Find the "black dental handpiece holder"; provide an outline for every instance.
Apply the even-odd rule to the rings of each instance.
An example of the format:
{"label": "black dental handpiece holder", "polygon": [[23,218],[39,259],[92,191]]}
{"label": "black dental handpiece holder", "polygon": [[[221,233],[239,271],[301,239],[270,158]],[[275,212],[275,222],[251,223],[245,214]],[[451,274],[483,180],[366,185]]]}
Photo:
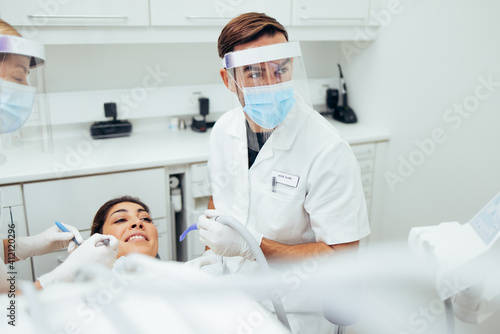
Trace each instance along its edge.
{"label": "black dental handpiece holder", "polygon": [[333,118],[338,121],[345,123],[357,123],[357,117],[354,111],[348,104],[347,90],[342,70],[340,64],[337,64],[339,69],[339,74],[340,78],[339,87],[341,91],[342,97],[342,105],[335,107],[333,114]]}

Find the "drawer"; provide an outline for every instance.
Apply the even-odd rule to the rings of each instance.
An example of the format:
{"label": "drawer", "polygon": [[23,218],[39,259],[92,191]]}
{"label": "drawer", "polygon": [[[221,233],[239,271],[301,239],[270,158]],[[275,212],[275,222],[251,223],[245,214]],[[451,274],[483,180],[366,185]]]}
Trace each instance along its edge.
{"label": "drawer", "polygon": [[20,185],[11,185],[13,186],[8,186],[0,187],[0,190],[2,199],[2,203],[1,203],[3,207],[14,206],[18,206],[23,205],[23,201],[22,190]]}
{"label": "drawer", "polygon": [[361,174],[361,183],[363,186],[363,188],[371,188],[372,183],[373,179],[373,175],[371,174]]}
{"label": "drawer", "polygon": [[191,171],[191,180],[193,183],[196,182],[205,181],[207,176],[207,163],[200,163],[196,164],[192,164],[190,167]]}
{"label": "drawer", "polygon": [[370,186],[363,186],[363,189],[366,200],[367,199],[371,198],[372,192],[372,187]]}
{"label": "drawer", "polygon": [[192,183],[192,196],[195,198],[210,196],[211,195],[207,185],[205,181],[199,181],[201,182]]}
{"label": "drawer", "polygon": [[360,144],[352,145],[351,147],[355,156],[357,160],[363,160],[370,159],[374,158],[375,154],[375,143],[370,143],[368,144]]}
{"label": "drawer", "polygon": [[207,178],[207,163],[200,163],[191,165],[191,175],[192,197],[195,198],[210,196],[210,193],[206,182]]}
{"label": "drawer", "polygon": [[363,187],[371,187],[372,182],[373,178],[372,174],[370,173],[364,173],[362,174],[361,175],[361,180]]}
{"label": "drawer", "polygon": [[34,26],[38,27],[47,26],[149,26],[149,8],[148,0],[108,0],[104,1],[94,0],[50,1],[26,0],[17,0],[14,6],[10,0],[0,0],[0,11],[4,20],[15,26]]}
{"label": "drawer", "polygon": [[373,171],[374,167],[374,161],[372,160],[359,160],[358,163],[360,167],[360,172],[363,173],[370,173]]}
{"label": "drawer", "polygon": [[[1,239],[6,239],[13,234],[8,232],[12,228],[12,223],[13,221],[14,225],[15,237],[22,237],[27,236],[27,233],[24,212],[24,207],[17,205],[18,206],[13,206],[5,208],[4,207],[0,223],[0,231]],[[30,259],[25,259],[27,260],[15,262],[15,272],[17,272],[17,278],[32,281],[32,275],[31,264]],[[12,222],[11,223],[11,212],[12,210]],[[3,248],[0,252],[3,254]],[[3,255],[6,257],[9,255],[5,254]]]}
{"label": "drawer", "polygon": [[251,12],[263,12],[275,18],[282,24],[286,26],[290,24],[291,9],[290,0],[275,0],[271,2],[266,0],[240,1],[229,0],[225,1],[187,0],[182,1],[166,0],[150,0],[151,12],[151,26],[223,26],[228,23],[231,19],[242,13]]}

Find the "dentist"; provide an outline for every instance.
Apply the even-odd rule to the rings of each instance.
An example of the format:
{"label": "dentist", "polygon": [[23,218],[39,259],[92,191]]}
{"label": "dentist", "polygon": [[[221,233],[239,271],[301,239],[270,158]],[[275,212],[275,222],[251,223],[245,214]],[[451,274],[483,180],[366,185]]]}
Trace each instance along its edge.
{"label": "dentist", "polygon": [[[261,13],[245,13],[231,20],[223,29],[218,40],[218,49],[223,65],[220,74],[225,86],[236,96],[237,106],[218,119],[211,133],[208,166],[209,186],[212,194],[206,215],[200,217],[198,225],[201,242],[210,248],[202,257],[191,261],[191,265],[200,266],[221,262],[226,273],[251,273],[257,270],[255,261],[245,242],[233,229],[217,222],[214,217],[222,215],[232,216],[246,227],[254,237],[268,260],[299,260],[318,255],[329,255],[340,251],[357,249],[359,240],[369,235],[370,231],[359,166],[350,147],[340,136],[335,128],[312,108],[300,47],[297,42],[289,42],[286,29],[273,18]],[[284,302],[293,333],[333,333],[336,329],[318,312],[313,312]]]}

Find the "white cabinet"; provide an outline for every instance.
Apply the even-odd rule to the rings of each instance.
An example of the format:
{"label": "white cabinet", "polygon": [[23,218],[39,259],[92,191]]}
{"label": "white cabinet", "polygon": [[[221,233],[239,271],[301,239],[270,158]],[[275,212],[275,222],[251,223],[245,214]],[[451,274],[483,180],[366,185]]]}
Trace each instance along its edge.
{"label": "white cabinet", "polygon": [[[261,12],[275,18],[286,27],[291,40],[318,41],[330,40],[339,41],[359,39],[359,28],[368,24],[370,8],[383,0],[277,0],[273,1],[259,0],[250,1],[238,0],[187,0],[183,1],[165,0],[84,0],[16,0],[15,6],[11,0],[0,0],[0,16],[19,30],[26,37],[33,38],[46,45],[87,44],[136,44],[216,42],[222,27],[231,19],[242,13],[251,12]],[[365,38],[372,40],[374,35]]]}
{"label": "white cabinet", "polygon": [[[198,217],[203,214],[208,207],[208,205],[210,194],[207,183],[207,162],[191,164],[187,172],[186,180],[188,180],[185,188],[187,205],[186,212],[186,222],[182,229],[184,230],[192,224],[198,221]],[[196,230],[189,233],[185,239],[186,247],[187,260],[190,260],[200,256],[205,252],[205,245],[200,242],[198,230]]]}
{"label": "white cabinet", "polygon": [[292,24],[298,26],[315,26],[357,24],[364,24],[368,20],[370,0],[293,0],[293,13]]}
{"label": "white cabinet", "polygon": [[149,11],[148,0],[57,0],[50,1],[28,0],[16,0],[14,4],[11,0],[0,0],[0,12],[2,15],[2,19],[15,26],[34,26],[38,27],[51,26],[145,26],[149,25]]}
{"label": "white cabinet", "polygon": [[365,144],[361,144],[351,145],[351,147],[360,167],[361,176],[361,180],[363,187],[365,197],[368,211],[370,215],[372,193],[373,181],[373,176],[375,160],[375,143],[367,143]]}
{"label": "white cabinet", "polygon": [[249,1],[239,0],[216,0],[212,1],[200,0],[187,0],[183,1],[165,0],[150,0],[151,8],[151,25],[156,26],[222,26],[235,17],[242,13],[255,11],[256,12],[262,12],[275,18],[283,25],[289,25],[290,21],[291,5],[289,0],[276,0],[272,1],[260,0]]}
{"label": "white cabinet", "polygon": [[[13,186],[0,187],[0,192],[2,193],[3,201],[1,210],[2,210],[0,225],[0,233],[1,237],[0,241],[9,237],[9,225],[14,225],[15,234],[15,238],[27,236],[27,229],[23,203],[22,190],[20,185]],[[27,260],[15,262],[15,272],[17,272],[17,278],[32,281],[31,259],[25,259]]]}
{"label": "white cabinet", "polygon": [[[159,254],[163,260],[173,260],[171,228],[167,216],[169,201],[167,193],[168,185],[165,168],[156,168],[154,169],[98,175],[24,184],[25,203],[30,235],[39,233],[53,225],[55,220],[72,225],[80,230],[84,239],[89,236],[93,217],[102,204],[113,198],[128,195],[139,198],[150,208],[153,220],[158,228],[160,245]],[[65,250],[33,258],[35,276],[40,275],[52,269],[67,257],[67,252]]]}

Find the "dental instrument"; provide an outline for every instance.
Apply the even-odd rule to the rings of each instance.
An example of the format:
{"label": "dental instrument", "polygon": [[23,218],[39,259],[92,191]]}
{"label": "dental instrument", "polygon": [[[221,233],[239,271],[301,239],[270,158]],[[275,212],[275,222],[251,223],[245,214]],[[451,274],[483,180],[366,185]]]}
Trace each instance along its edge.
{"label": "dental instrument", "polygon": [[198,230],[197,223],[195,223],[191,225],[180,235],[179,240],[181,243],[184,240],[188,233],[194,230]]}
{"label": "dental instrument", "polygon": [[97,247],[101,246],[105,245],[103,246],[108,246],[110,243],[109,239],[104,239],[104,240],[97,243],[96,244],[95,246]]}
{"label": "dental instrument", "polygon": [[[57,221],[55,221],[55,223],[59,228],[60,229],[62,230],[60,231],[66,232],[70,232],[63,224]],[[77,242],[77,241],[75,237],[72,238],[72,239],[78,247],[79,246],[81,245]]]}

